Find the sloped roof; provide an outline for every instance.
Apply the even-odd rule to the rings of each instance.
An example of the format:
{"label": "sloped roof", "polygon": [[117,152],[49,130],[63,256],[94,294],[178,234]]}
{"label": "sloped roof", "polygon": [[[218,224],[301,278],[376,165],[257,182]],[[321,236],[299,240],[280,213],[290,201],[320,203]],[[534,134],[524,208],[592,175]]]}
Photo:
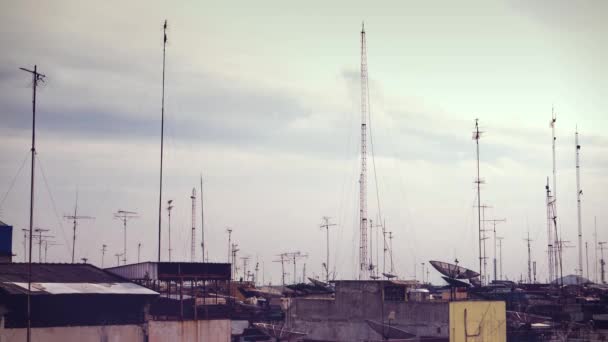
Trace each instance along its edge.
{"label": "sloped roof", "polygon": [[[32,263],[31,283],[31,295],[54,294],[110,294],[133,295],[158,295],[158,293],[131,282],[119,276],[106,271],[89,264]],[[28,263],[0,263],[0,291],[11,294],[28,294]]]}

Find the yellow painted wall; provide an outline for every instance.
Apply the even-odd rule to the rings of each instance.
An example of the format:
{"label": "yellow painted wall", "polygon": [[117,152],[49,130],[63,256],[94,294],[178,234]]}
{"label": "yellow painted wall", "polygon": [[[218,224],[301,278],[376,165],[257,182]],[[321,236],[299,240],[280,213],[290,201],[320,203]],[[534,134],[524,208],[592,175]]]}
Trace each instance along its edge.
{"label": "yellow painted wall", "polygon": [[449,308],[450,342],[506,342],[506,310],[505,303],[500,301],[455,301],[450,303]]}

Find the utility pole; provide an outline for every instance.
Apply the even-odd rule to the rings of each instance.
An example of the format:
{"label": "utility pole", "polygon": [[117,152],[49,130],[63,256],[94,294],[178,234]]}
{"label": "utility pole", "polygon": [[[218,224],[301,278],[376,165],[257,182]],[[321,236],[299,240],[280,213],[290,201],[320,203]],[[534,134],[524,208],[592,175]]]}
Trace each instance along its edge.
{"label": "utility pole", "polygon": [[32,245],[32,237],[33,233],[34,217],[33,213],[34,209],[34,184],[35,156],[36,152],[35,145],[35,135],[36,101],[36,92],[39,82],[43,82],[46,76],[37,71],[37,65],[34,65],[34,69],[30,70],[25,68],[19,68],[23,71],[30,73],[32,76],[32,129],[31,152],[31,168],[30,191],[30,208],[29,231],[29,248],[28,271],[28,284],[27,307],[27,342],[31,342],[31,300],[30,296],[31,288],[31,273]]}
{"label": "utility pole", "polygon": [[480,177],[480,163],[479,142],[482,133],[479,129],[479,119],[475,119],[475,130],[473,133],[473,139],[476,143],[477,177],[475,181],[477,185],[477,197],[478,219],[478,238],[479,260],[479,267],[480,279],[483,281],[485,277],[482,266],[483,259],[482,252],[482,240],[483,238],[482,233],[481,204],[480,189],[483,182]]}
{"label": "utility pole", "polygon": [[326,282],[329,282],[329,270],[330,266],[329,261],[329,256],[330,252],[329,245],[329,228],[333,226],[336,226],[336,224],[331,224],[329,223],[330,217],[324,216],[323,218],[323,222],[320,226],[321,228],[325,228],[326,232],[326,262],[325,264]]}
{"label": "utility pole", "polygon": [[528,280],[531,284],[532,283],[532,279],[531,260],[531,241],[533,241],[530,237],[529,231],[528,231],[526,239],[523,240],[527,242],[528,260],[527,259],[528,274]]}
{"label": "utility pole", "polygon": [[137,260],[138,263],[140,263],[140,256],[141,246],[142,246],[141,242],[139,243],[138,244]]}
{"label": "utility pole", "polygon": [[231,236],[233,229],[228,227],[227,229],[226,227],[226,231],[228,234],[228,262],[232,262],[230,261],[231,251]]}
{"label": "utility pole", "polygon": [[158,221],[158,262],[162,261],[161,260],[161,230],[162,196],[163,174],[163,158],[164,136],[164,112],[165,90],[165,61],[167,37],[166,31],[167,29],[167,21],[165,19],[163,29],[163,54],[162,77],[162,88],[161,111],[161,137],[160,160],[160,169],[159,192]]}
{"label": "utility pole", "polygon": [[499,262],[500,276],[501,281],[503,278],[502,257],[502,240],[505,238],[501,237],[496,237],[497,241],[498,239],[499,247]]}
{"label": "utility pole", "polygon": [[123,264],[127,265],[126,264],[127,260],[127,221],[131,219],[137,218],[139,217],[136,212],[121,210],[120,209],[115,213],[114,214],[114,218],[117,219],[121,220],[123,223],[124,236],[123,243],[124,241],[122,257],[123,255]]}
{"label": "utility pole", "polygon": [[367,60],[366,53],[366,39],[364,25],[363,23],[361,33],[361,120],[361,170],[359,183],[360,187],[360,207],[360,227],[359,280],[366,280],[368,277],[367,254],[367,136],[368,102],[369,91],[368,80]]}
{"label": "utility pole", "polygon": [[485,220],[485,219],[482,221],[487,222],[491,222],[493,225],[493,270],[494,280],[498,280],[497,277],[498,273],[497,268],[497,245],[496,224],[506,222],[506,219],[493,219]]}
{"label": "utility pole", "polygon": [[196,191],[194,187],[192,190],[191,200],[192,202],[192,217],[191,221],[192,225],[191,236],[191,262],[195,262],[195,248],[196,244],[195,237],[195,226],[196,204]]}
{"label": "utility pole", "polygon": [[76,231],[78,220],[85,219],[94,219],[94,217],[88,216],[80,216],[77,214],[78,208],[78,190],[76,193],[76,198],[74,210],[74,214],[72,215],[66,215],[63,217],[67,219],[73,221],[73,230],[72,259],[72,263],[76,262],[75,261],[75,255]]}
{"label": "utility pole", "polygon": [[579,135],[577,130],[575,134],[576,161],[576,172],[577,194],[577,207],[578,229],[578,270],[580,277],[583,277],[583,262],[582,229],[581,203],[582,191],[580,187],[580,152]]}
{"label": "utility pole", "polygon": [[101,263],[101,267],[104,268],[105,254],[107,250],[107,246],[106,244],[102,244],[102,248],[101,250],[102,254]]}
{"label": "utility pole", "polygon": [[172,204],[173,200],[169,200],[167,201],[168,221],[168,261],[171,262],[172,260],[171,255],[172,257],[171,238],[171,211],[174,207]]}

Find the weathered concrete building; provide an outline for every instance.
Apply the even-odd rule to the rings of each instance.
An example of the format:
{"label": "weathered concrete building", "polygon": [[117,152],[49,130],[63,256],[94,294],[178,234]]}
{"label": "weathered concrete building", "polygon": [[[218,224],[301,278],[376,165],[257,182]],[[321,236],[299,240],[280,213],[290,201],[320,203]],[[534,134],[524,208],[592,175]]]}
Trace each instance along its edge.
{"label": "weathered concrete building", "polygon": [[[307,332],[306,341],[349,341],[378,340],[381,336],[370,327],[366,320],[388,325],[416,335],[419,340],[430,341],[448,341],[451,337],[450,316],[451,310],[449,301],[420,300],[420,296],[412,296],[407,292],[413,288],[410,282],[391,281],[387,280],[369,281],[335,281],[335,298],[290,298],[287,303],[286,325],[291,329]],[[461,315],[467,310],[467,319],[479,323],[477,327],[491,325],[488,320],[503,319],[500,323],[494,322],[492,326],[505,326],[504,313],[504,302],[453,302],[456,303],[468,303],[456,310]],[[490,310],[496,314],[491,317],[478,317],[473,314]],[[507,331],[494,329],[496,335]],[[454,319],[454,323],[461,324],[460,320]],[[505,341],[499,338],[491,341]],[[470,328],[467,332],[477,330]],[[467,305],[476,308],[471,309]]]}

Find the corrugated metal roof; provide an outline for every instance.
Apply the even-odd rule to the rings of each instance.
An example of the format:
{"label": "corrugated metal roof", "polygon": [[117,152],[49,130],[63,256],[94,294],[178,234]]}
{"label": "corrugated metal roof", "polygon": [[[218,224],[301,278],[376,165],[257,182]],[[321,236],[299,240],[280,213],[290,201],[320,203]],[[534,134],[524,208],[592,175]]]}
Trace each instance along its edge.
{"label": "corrugated metal roof", "polygon": [[[158,293],[133,283],[128,282],[118,283],[52,283],[45,282],[41,283],[32,283],[31,288],[32,294],[38,293],[53,294],[118,294],[141,295],[158,295]],[[24,282],[8,282],[21,288],[23,293],[27,293],[28,283]]]}
{"label": "corrugated metal roof", "polygon": [[229,280],[231,276],[231,265],[228,263],[211,263],[189,262],[145,262],[108,268],[106,270],[122,277],[133,280],[140,279],[163,280],[187,279],[210,280]]}
{"label": "corrugated metal roof", "polygon": [[[61,283],[106,283],[125,282],[126,280],[121,277],[89,264],[68,264],[46,263],[32,263],[32,282]],[[0,282],[28,282],[28,263],[0,263]]]}

